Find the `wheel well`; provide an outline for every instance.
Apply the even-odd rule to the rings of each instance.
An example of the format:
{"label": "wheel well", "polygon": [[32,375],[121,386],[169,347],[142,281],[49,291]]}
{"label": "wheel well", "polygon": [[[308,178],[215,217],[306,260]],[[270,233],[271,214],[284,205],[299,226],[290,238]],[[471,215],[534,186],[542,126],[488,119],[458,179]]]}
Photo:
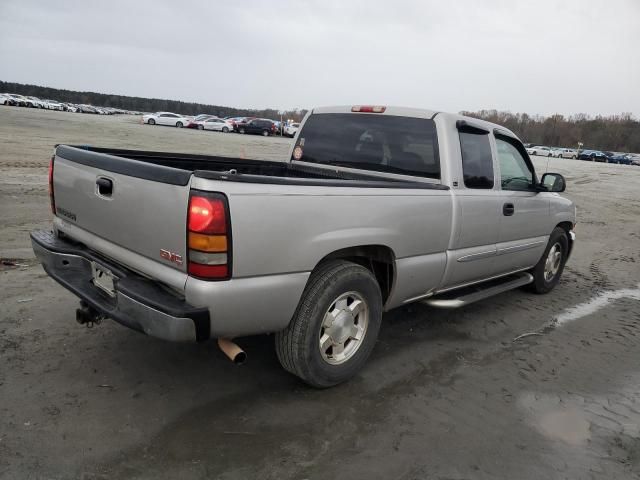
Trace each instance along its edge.
{"label": "wheel well", "polygon": [[561,222],[555,226],[557,227],[555,228],[562,228],[566,232],[569,245],[569,250],[568,254],[570,255],[571,252],[573,247],[573,242],[571,237],[569,233],[573,228],[573,224],[568,221],[564,221],[566,222]]}
{"label": "wheel well", "polygon": [[380,287],[382,295],[383,305],[391,293],[395,276],[395,256],[392,250],[388,247],[381,245],[363,245],[345,248],[333,252],[324,257],[318,264],[319,265],[328,260],[337,259],[341,259],[348,260],[363,266],[373,273]]}

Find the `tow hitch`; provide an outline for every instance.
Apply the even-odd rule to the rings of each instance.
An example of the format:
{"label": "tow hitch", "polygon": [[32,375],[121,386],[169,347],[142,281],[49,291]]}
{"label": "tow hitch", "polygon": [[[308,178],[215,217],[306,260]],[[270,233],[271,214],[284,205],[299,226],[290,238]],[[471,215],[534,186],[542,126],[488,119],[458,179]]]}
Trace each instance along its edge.
{"label": "tow hitch", "polygon": [[85,303],[81,301],[80,306],[76,311],[76,320],[80,325],[84,325],[88,328],[92,328],[94,325],[98,325],[107,317]]}

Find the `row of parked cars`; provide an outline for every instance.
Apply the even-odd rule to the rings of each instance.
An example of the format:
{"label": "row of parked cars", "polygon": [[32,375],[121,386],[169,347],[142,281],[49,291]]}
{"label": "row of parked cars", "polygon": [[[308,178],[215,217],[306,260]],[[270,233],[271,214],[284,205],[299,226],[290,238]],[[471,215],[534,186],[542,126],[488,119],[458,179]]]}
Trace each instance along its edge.
{"label": "row of parked cars", "polygon": [[599,162],[633,165],[640,166],[640,155],[617,152],[577,149],[555,147],[551,147],[536,145],[526,145],[526,150],[529,155],[533,155],[551,157],[576,159]]}
{"label": "row of parked cars", "polygon": [[75,104],[67,102],[62,102],[54,100],[43,99],[33,96],[27,96],[9,93],[2,93],[0,96],[0,105],[4,105],[24,107],[52,110],[65,111],[76,113],[86,113],[106,115],[119,114],[140,114],[140,112],[126,110],[109,107],[100,107],[84,104]]}
{"label": "row of parked cars", "polygon": [[221,118],[215,115],[203,114],[195,116],[187,116],[178,114],[171,112],[158,112],[150,114],[146,114],[142,116],[142,124],[170,126],[180,128],[192,128],[202,130],[218,131],[225,133],[234,132],[242,134],[257,134],[265,136],[277,135],[280,134],[285,136],[294,137],[299,127],[299,123],[289,122],[281,122],[274,120],[252,117],[229,117]]}

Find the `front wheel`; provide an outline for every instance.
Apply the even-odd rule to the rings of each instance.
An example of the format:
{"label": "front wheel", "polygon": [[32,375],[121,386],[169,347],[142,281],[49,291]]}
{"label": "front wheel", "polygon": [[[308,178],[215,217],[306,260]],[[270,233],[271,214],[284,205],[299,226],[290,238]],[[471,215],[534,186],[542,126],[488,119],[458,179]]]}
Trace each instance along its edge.
{"label": "front wheel", "polygon": [[269,131],[265,130],[262,133],[263,136],[265,137],[269,136]]}
{"label": "front wheel", "polygon": [[245,134],[245,130],[244,128],[240,128],[239,131],[240,134]]}
{"label": "front wheel", "polygon": [[147,123],[150,125],[155,125],[155,123],[156,123],[154,119],[149,119]]}
{"label": "front wheel", "polygon": [[274,336],[278,359],[284,368],[310,385],[319,388],[334,386],[351,378],[362,368],[374,347],[379,330],[382,316],[382,297],[378,283],[370,271],[358,264],[341,260],[332,260],[320,266],[312,273],[296,311],[288,327]]}
{"label": "front wheel", "polygon": [[183,123],[181,122],[177,122],[176,125],[177,128],[181,128],[183,127]]}
{"label": "front wheel", "polygon": [[556,227],[551,234],[548,244],[540,260],[530,272],[534,276],[534,281],[529,285],[530,289],[536,293],[541,294],[550,292],[557,284],[561,276],[568,256],[569,248],[569,243],[566,231],[560,227]]}
{"label": "front wheel", "polygon": [[204,126],[203,125],[199,125],[197,126],[198,130],[204,130]]}
{"label": "front wheel", "polygon": [[227,133],[229,132],[229,128],[227,127],[223,127],[222,130],[223,133]]}

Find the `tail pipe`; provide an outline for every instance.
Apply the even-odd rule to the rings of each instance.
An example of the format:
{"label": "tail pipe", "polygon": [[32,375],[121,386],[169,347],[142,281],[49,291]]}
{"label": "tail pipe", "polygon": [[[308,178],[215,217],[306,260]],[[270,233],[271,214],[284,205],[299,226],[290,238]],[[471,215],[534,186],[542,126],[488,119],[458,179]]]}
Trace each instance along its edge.
{"label": "tail pipe", "polygon": [[246,353],[234,342],[229,339],[223,338],[218,338],[218,345],[221,350],[234,364],[238,365],[242,365],[246,360]]}

